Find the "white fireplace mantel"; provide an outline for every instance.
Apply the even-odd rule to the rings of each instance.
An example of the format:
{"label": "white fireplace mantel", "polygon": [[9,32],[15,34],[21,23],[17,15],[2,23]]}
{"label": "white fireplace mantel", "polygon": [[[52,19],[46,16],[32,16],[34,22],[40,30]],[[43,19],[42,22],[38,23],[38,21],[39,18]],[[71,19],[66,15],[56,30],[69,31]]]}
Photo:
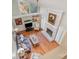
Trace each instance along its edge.
{"label": "white fireplace mantel", "polygon": [[[57,28],[55,27],[51,24],[47,22],[46,25],[46,29],[42,31],[41,31],[43,35],[47,38],[49,42],[53,41],[55,39],[56,33]],[[46,32],[47,28],[51,30],[52,32],[52,36],[51,36]]]}

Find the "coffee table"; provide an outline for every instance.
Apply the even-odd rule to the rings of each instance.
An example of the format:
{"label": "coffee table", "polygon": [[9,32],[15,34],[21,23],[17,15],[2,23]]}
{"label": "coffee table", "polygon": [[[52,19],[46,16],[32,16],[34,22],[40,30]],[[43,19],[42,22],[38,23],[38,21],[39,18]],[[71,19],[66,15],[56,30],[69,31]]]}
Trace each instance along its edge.
{"label": "coffee table", "polygon": [[30,39],[34,47],[38,46],[39,44],[39,39],[33,34],[34,35],[30,35]]}

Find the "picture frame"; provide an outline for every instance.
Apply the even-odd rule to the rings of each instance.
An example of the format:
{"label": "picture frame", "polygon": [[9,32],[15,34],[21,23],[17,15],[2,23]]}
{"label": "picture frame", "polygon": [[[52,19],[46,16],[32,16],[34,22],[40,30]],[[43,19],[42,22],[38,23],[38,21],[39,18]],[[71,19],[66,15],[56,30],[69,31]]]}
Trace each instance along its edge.
{"label": "picture frame", "polygon": [[35,22],[39,22],[40,20],[40,15],[34,15],[36,16],[32,16],[32,20]]}
{"label": "picture frame", "polygon": [[28,1],[18,0],[18,7],[21,14],[28,14],[29,12],[29,6]]}
{"label": "picture frame", "polygon": [[22,18],[16,18],[15,21],[16,25],[22,25]]}
{"label": "picture frame", "polygon": [[37,0],[36,1],[36,2],[27,0],[18,0],[18,8],[21,14],[25,14],[36,13],[38,12],[38,10],[39,4],[38,6],[37,1]]}
{"label": "picture frame", "polygon": [[64,11],[62,10],[48,10],[48,19],[47,23],[49,23],[52,27],[57,28],[59,26],[62,19],[62,18]]}
{"label": "picture frame", "polygon": [[56,20],[57,15],[53,13],[49,13],[48,18],[48,22],[54,25]]}

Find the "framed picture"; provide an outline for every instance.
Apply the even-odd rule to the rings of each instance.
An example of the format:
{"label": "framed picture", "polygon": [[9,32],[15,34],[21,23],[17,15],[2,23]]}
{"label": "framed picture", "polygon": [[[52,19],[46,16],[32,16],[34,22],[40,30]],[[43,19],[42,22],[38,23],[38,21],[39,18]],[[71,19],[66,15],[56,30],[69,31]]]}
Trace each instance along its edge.
{"label": "framed picture", "polygon": [[29,13],[29,5],[27,1],[19,0],[18,1],[18,6],[21,13],[21,14],[25,14]]}
{"label": "framed picture", "polygon": [[48,22],[54,25],[55,24],[56,18],[57,15],[52,13],[49,13],[48,20]]}
{"label": "framed picture", "polygon": [[16,26],[17,25],[22,25],[22,18],[19,18],[15,19]]}
{"label": "framed picture", "polygon": [[58,28],[58,26],[59,26],[62,19],[62,18],[64,11],[62,10],[49,10],[48,13],[48,19],[47,23],[48,23],[54,28]]}
{"label": "framed picture", "polygon": [[38,11],[38,6],[39,8],[38,1],[36,0],[35,2],[31,0],[30,1],[28,0],[18,0],[18,6],[21,14],[26,14],[33,13],[37,13]]}
{"label": "framed picture", "polygon": [[40,22],[40,15],[35,15],[37,16],[32,16],[32,20],[35,22]]}

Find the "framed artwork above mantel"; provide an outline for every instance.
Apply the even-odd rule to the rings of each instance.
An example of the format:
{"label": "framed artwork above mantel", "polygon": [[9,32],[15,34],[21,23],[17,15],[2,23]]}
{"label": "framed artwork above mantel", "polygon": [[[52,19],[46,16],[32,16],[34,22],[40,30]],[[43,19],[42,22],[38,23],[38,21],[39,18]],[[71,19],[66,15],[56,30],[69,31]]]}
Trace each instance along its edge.
{"label": "framed artwork above mantel", "polygon": [[52,10],[48,12],[48,22],[46,23],[48,23],[55,27],[58,27],[60,24],[63,13],[63,11],[59,10]]}
{"label": "framed artwork above mantel", "polygon": [[28,14],[33,13],[37,13],[39,8],[38,1],[39,0],[35,0],[35,2],[32,0],[18,0],[18,8],[21,14]]}
{"label": "framed artwork above mantel", "polygon": [[54,25],[55,24],[56,16],[58,15],[51,13],[49,13],[48,20],[48,22]]}

